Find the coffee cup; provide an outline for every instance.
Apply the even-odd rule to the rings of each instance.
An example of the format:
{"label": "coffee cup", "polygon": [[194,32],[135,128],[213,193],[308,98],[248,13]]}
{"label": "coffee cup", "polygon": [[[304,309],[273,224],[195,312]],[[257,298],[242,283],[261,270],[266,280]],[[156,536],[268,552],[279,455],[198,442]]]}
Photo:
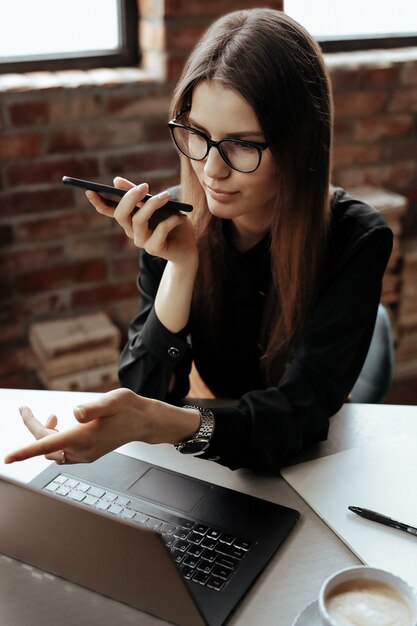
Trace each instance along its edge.
{"label": "coffee cup", "polygon": [[417,626],[417,595],[411,586],[397,575],[380,569],[367,566],[357,566],[340,571],[330,576],[323,584],[320,590],[318,601],[318,608],[322,626]]}

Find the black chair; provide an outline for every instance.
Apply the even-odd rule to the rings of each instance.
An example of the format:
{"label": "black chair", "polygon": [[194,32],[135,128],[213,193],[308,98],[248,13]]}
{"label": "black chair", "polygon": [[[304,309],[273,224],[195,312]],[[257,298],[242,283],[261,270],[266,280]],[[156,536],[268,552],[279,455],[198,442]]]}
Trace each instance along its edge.
{"label": "black chair", "polygon": [[351,392],[350,397],[351,402],[360,403],[379,403],[383,401],[393,381],[395,365],[394,343],[390,319],[386,309],[381,303],[378,309],[375,327],[373,335],[367,356],[360,374]]}

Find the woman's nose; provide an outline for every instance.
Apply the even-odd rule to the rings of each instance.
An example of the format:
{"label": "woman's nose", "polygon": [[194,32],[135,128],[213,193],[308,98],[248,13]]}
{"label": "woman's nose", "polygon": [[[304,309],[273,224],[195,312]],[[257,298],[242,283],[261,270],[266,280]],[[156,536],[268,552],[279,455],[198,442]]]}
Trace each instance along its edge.
{"label": "woman's nose", "polygon": [[207,156],[205,160],[204,170],[206,175],[210,178],[224,178],[228,176],[231,169],[223,159],[219,151],[216,147],[212,146],[209,151]]}

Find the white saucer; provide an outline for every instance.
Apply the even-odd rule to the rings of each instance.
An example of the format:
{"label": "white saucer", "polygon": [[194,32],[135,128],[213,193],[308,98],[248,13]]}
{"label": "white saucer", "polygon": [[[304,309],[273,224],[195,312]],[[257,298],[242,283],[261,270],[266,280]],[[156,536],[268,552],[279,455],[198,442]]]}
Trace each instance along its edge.
{"label": "white saucer", "polygon": [[322,622],[319,614],[318,603],[316,600],[306,607],[299,613],[294,622],[292,626],[322,626]]}

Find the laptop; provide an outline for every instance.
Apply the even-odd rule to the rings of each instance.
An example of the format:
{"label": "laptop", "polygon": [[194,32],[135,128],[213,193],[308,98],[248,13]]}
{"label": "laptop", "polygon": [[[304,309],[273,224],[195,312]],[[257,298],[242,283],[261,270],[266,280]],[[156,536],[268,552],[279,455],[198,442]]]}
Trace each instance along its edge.
{"label": "laptop", "polygon": [[177,473],[117,452],[111,452],[93,463],[64,466],[52,463],[26,485],[4,477],[0,477],[0,552],[13,557],[180,626],[222,626],[290,532],[300,515],[296,510]]}

